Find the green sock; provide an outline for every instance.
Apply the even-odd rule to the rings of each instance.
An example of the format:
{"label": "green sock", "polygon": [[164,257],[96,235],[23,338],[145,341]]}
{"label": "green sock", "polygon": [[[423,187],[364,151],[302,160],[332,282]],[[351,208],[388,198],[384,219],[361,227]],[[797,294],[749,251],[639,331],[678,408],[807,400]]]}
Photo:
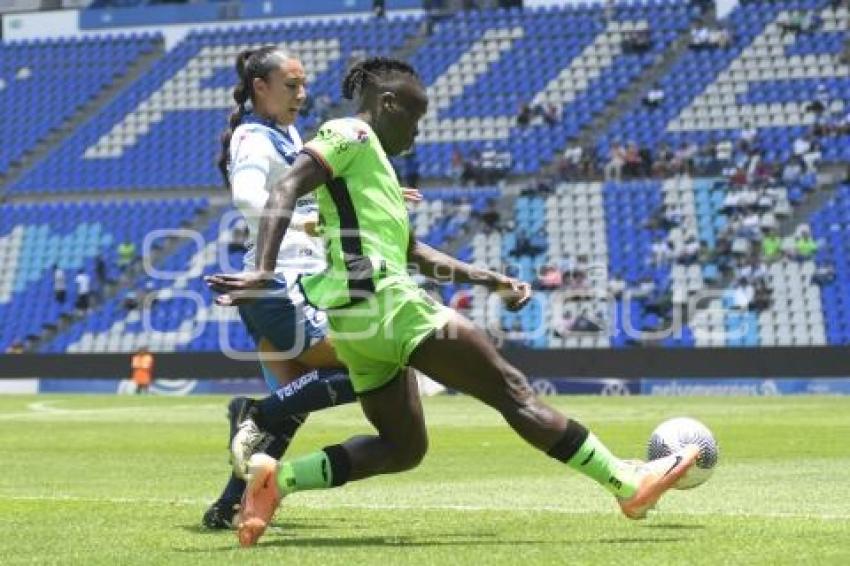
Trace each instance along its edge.
{"label": "green sock", "polygon": [[283,494],[287,495],[298,491],[316,489],[326,489],[332,487],[332,478],[330,462],[325,451],[318,451],[299,458],[282,463],[278,472],[278,484]]}
{"label": "green sock", "polygon": [[589,433],[586,439],[572,457],[566,463],[573,469],[593,479],[614,495],[620,498],[629,498],[636,492],[638,485],[638,479],[633,467],[624,463],[613,455],[607,448],[593,433]]}

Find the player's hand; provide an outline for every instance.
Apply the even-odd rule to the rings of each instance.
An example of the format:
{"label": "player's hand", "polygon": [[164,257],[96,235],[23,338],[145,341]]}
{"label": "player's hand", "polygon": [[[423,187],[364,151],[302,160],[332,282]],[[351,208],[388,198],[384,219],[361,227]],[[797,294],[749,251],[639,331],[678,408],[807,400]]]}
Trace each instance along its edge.
{"label": "player's hand", "polygon": [[512,312],[518,311],[527,305],[531,298],[532,294],[532,290],[530,284],[513,278],[505,278],[499,285],[496,292],[500,295],[507,309]]}
{"label": "player's hand", "polygon": [[257,298],[258,292],[269,287],[274,279],[274,272],[251,271],[233,274],[218,274],[207,276],[203,279],[211,290],[220,294],[215,299],[216,304],[223,306],[233,306],[249,302]]}
{"label": "player's hand", "polygon": [[318,219],[314,220],[306,220],[303,225],[303,229],[306,234],[311,237],[319,237],[320,233],[318,227]]}
{"label": "player's hand", "polygon": [[412,203],[416,203],[421,202],[424,198],[422,194],[418,189],[410,187],[403,187],[402,190],[403,197],[406,202]]}

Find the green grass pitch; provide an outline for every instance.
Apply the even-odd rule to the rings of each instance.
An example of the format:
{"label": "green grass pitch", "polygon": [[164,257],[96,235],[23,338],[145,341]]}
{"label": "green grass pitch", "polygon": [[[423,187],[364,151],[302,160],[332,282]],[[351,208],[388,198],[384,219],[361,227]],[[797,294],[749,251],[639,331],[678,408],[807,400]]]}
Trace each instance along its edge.
{"label": "green grass pitch", "polygon": [[[613,499],[598,486],[521,443],[495,413],[466,398],[446,397],[425,400],[432,447],[423,465],[413,472],[355,483],[338,490],[297,494],[284,502],[271,529],[255,549],[238,549],[232,532],[205,532],[197,526],[207,503],[216,496],[227,474],[225,397],[143,398],[74,396],[0,397],[0,562],[4,564],[301,564],[305,565],[490,564],[708,564],[850,564],[850,398],[553,398],[550,402],[585,422],[622,457],[639,457],[652,427],[669,416],[690,415],[711,426],[721,444],[721,462],[713,477],[701,488],[669,495],[651,519],[635,524],[620,517]],[[296,455],[368,429],[356,405],[313,414],[289,452]]]}

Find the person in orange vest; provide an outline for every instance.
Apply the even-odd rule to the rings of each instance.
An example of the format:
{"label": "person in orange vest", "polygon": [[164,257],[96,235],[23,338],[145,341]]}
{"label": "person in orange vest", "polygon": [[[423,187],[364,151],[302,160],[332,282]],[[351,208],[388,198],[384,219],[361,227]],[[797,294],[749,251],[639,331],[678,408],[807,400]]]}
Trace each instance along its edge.
{"label": "person in orange vest", "polygon": [[150,385],[153,379],[154,360],[153,356],[146,347],[142,347],[132,356],[131,365],[132,372],[131,377],[136,387],[136,394],[148,393]]}

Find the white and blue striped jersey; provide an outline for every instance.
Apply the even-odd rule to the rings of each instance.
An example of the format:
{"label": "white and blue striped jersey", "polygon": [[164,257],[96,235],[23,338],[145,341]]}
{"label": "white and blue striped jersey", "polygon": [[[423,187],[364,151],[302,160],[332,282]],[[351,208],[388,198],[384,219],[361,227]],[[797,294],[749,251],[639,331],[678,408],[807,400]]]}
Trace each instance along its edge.
{"label": "white and blue striped jersey", "polygon": [[[250,233],[249,248],[244,257],[245,270],[256,270],[255,248],[259,225],[271,188],[293,163],[302,146],[302,139],[294,126],[282,127],[255,119],[249,115],[233,133],[230,145],[230,160],[229,173],[234,203],[246,220]],[[299,274],[320,272],[326,267],[324,249],[321,239],[309,236],[303,229],[305,221],[316,222],[318,215],[318,206],[312,194],[298,199],[293,216],[278,255],[275,272],[284,276],[288,286],[293,284]]]}

